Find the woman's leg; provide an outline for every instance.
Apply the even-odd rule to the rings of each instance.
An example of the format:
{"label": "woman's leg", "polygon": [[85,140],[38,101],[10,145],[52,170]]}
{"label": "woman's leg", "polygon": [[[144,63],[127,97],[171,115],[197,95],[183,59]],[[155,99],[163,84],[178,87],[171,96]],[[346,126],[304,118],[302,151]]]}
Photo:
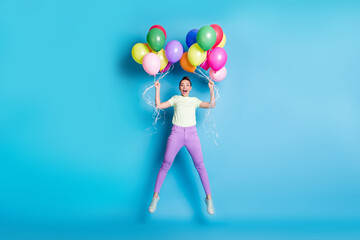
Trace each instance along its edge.
{"label": "woman's leg", "polygon": [[168,171],[173,163],[174,159],[179,151],[184,145],[184,138],[183,131],[180,130],[173,127],[170,135],[168,139],[164,158],[160,169],[158,173],[155,185],[154,193],[154,197],[157,197]]}
{"label": "woman's leg", "polygon": [[189,152],[193,160],[194,165],[198,172],[203,186],[208,199],[211,199],[211,194],[209,181],[207,172],[205,168],[201,146],[200,140],[197,133],[196,128],[192,127],[191,127],[187,133],[185,135],[185,145]]}

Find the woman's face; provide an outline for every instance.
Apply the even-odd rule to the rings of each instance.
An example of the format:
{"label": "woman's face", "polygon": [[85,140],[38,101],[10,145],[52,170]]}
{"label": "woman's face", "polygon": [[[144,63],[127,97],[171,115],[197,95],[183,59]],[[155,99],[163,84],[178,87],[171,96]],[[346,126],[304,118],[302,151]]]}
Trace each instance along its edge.
{"label": "woman's face", "polygon": [[189,92],[190,92],[192,88],[190,84],[190,81],[186,80],[182,80],[180,83],[179,90],[181,91],[181,95],[185,97],[189,96]]}

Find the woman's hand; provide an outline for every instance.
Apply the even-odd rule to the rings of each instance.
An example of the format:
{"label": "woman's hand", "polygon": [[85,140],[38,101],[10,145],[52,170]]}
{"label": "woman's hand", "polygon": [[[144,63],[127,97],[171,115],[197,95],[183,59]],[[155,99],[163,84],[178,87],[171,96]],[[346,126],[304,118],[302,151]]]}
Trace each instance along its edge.
{"label": "woman's hand", "polygon": [[213,89],[214,87],[214,83],[210,78],[208,83],[209,89]]}
{"label": "woman's hand", "polygon": [[158,79],[154,84],[155,87],[158,91],[160,88],[160,83]]}

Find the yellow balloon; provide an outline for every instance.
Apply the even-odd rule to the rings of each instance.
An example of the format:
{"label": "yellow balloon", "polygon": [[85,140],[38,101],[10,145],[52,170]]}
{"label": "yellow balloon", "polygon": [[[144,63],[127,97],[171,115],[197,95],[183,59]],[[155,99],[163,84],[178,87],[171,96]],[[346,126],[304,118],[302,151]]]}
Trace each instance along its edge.
{"label": "yellow balloon", "polygon": [[148,53],[150,52],[148,47],[144,44],[142,43],[138,43],[134,45],[132,49],[132,56],[135,61],[140,64],[142,64],[143,57]]}
{"label": "yellow balloon", "polygon": [[205,61],[207,55],[206,51],[203,50],[198,44],[199,43],[195,43],[189,48],[188,53],[188,59],[191,64],[196,67]]}
{"label": "yellow balloon", "polygon": [[167,66],[168,62],[168,61],[165,54],[165,50],[163,49],[162,49],[158,52],[157,53],[157,54],[160,59],[161,64],[160,69],[160,71],[164,69]]}
{"label": "yellow balloon", "polygon": [[223,48],[224,47],[226,42],[226,38],[225,33],[223,33],[223,37],[222,40],[217,47],[222,47]]}

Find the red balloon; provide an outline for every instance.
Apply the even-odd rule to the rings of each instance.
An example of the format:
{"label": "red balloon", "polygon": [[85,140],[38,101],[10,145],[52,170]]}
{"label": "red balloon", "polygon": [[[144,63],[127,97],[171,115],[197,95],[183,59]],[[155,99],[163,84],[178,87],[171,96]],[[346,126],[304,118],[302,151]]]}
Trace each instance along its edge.
{"label": "red balloon", "polygon": [[164,28],[160,25],[153,25],[149,30],[149,31],[154,28],[158,28],[159,29],[164,33],[165,37],[166,40],[167,37],[166,32]]}
{"label": "red balloon", "polygon": [[215,24],[211,24],[213,25],[209,25],[215,30],[216,34],[216,41],[213,47],[211,48],[213,49],[218,46],[221,41],[222,41],[223,37],[223,32],[222,28],[219,25]]}

